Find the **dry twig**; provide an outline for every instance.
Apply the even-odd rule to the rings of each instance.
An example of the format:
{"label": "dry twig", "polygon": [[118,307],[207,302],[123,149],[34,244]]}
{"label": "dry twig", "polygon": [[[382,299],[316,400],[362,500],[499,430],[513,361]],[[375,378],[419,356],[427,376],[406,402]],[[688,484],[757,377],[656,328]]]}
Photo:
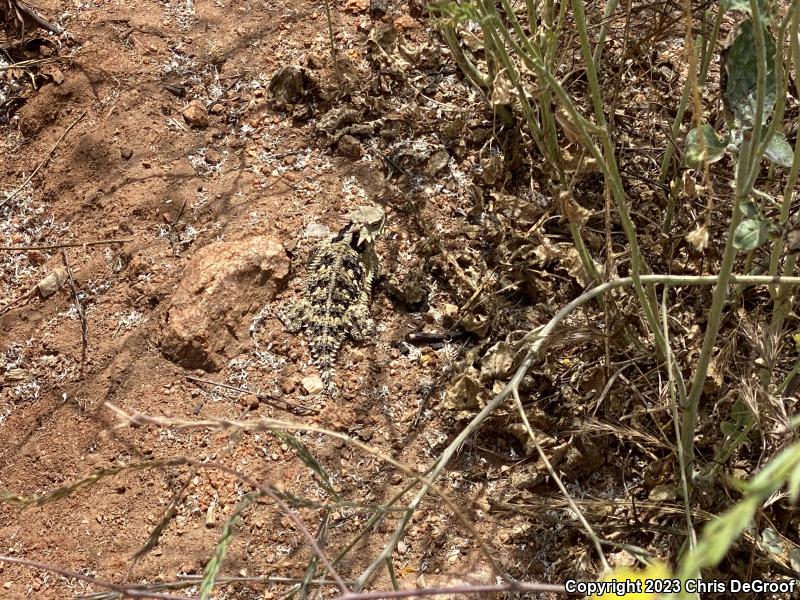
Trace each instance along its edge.
{"label": "dry twig", "polygon": [[259,400],[268,404],[275,403],[281,404],[285,407],[293,408],[305,414],[318,414],[318,410],[284,400],[279,398],[277,399],[262,393],[252,390],[244,388],[240,388],[229,384],[224,383],[192,376],[186,376],[186,379],[190,381],[214,386],[246,394],[254,394]]}
{"label": "dry twig", "polygon": [[47,162],[55,151],[58,146],[68,133],[87,113],[87,111],[83,111],[72,124],[68,126],[45,157],[26,180],[8,196],[4,200],[0,201],[0,208],[9,202],[20,193]]}
{"label": "dry twig", "polygon": [[34,9],[30,6],[19,0],[8,0],[7,7],[0,7],[0,15],[5,14],[7,17],[8,11],[12,10],[17,14],[15,15],[21,22],[25,16],[31,21],[40,27],[56,35],[60,35],[65,32],[61,27],[52,23],[46,19]]}
{"label": "dry twig", "polygon": [[120,239],[98,240],[87,242],[67,242],[58,244],[34,246],[0,246],[0,251],[19,252],[37,251],[57,249],[94,246],[99,245],[121,244],[131,242],[133,238],[124,238]]}
{"label": "dry twig", "polygon": [[25,566],[58,574],[71,579],[76,579],[106,589],[111,590],[120,594],[124,597],[137,598],[144,598],[160,600],[195,600],[186,596],[177,596],[145,591],[141,590],[134,586],[124,586],[101,580],[73,571],[54,565],[43,563],[22,558],[6,556],[0,555],[0,563],[7,563]]}
{"label": "dry twig", "polygon": [[84,309],[79,296],[79,291],[76,284],[72,270],[68,262],[66,251],[61,250],[62,261],[67,272],[69,282],[74,298],[76,310],[78,314],[81,326],[82,347],[81,360],[81,373],[85,366],[88,345],[88,325]]}

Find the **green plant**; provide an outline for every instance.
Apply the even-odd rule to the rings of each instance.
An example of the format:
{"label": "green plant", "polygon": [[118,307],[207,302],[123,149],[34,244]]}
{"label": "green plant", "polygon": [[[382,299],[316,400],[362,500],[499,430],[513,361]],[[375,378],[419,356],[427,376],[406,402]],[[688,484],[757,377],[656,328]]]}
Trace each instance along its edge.
{"label": "green plant", "polygon": [[[612,198],[631,254],[630,279],[659,360],[666,368],[675,400],[673,412],[687,522],[688,549],[694,546],[691,505],[692,489],[703,477],[697,472],[694,445],[700,404],[721,326],[740,252],[746,252],[745,268],[753,264],[753,252],[771,240],[769,276],[790,275],[796,260],[784,254],[784,236],[790,225],[790,210],[800,165],[800,147],[792,148],[782,129],[788,81],[783,51],[788,31],[797,31],[800,9],[799,2],[793,0],[782,18],[770,3],[754,0],[730,0],[719,4],[710,27],[695,37],[691,3],[683,2],[686,31],[685,56],[690,69],[672,126],[673,136],[677,137],[687,107],[692,102],[694,125],[685,137],[683,168],[700,171],[709,194],[709,212],[714,197],[710,165],[729,157],[734,173],[726,239],[705,324],[702,344],[688,385],[669,345],[669,329],[664,298],[659,304],[633,219],[623,177],[618,166],[613,130],[599,78],[605,21],[592,48],[584,0],[569,1],[574,29],[566,31],[565,3],[560,3],[557,18],[552,3],[526,2],[528,23],[519,21],[523,13],[506,1],[477,0],[467,3],[439,5],[439,13],[450,17],[443,27],[448,44],[470,80],[486,91],[488,99],[496,96],[492,87],[503,80],[496,75],[505,72],[517,94],[516,101],[534,144],[567,188],[563,174],[562,139],[550,121],[552,103],[563,109],[564,135],[579,141],[583,153],[595,160],[604,180],[606,196]],[[743,13],[722,56],[722,98],[725,108],[725,131],[721,134],[703,117],[702,88],[707,78],[724,15],[731,10]],[[590,107],[588,112],[573,98],[557,74],[559,65],[552,50],[574,33],[580,45]],[[488,64],[496,67],[483,74],[459,44],[455,34],[459,24],[468,21],[481,27]],[[741,404],[733,412],[733,419],[723,425],[724,443],[718,454],[725,459],[745,442],[754,425]],[[775,170],[789,168],[780,201],[756,186],[765,158]],[[790,306],[789,290],[776,279],[770,289],[774,302],[770,332],[779,335]],[[570,233],[586,270],[596,282],[603,280],[583,239],[580,224],[570,223]],[[679,174],[671,184],[662,230],[669,233],[680,197]],[[662,159],[656,180],[666,181],[674,152],[670,146]],[[788,42],[796,71],[800,47],[796,35],[789,35]],[[514,396],[516,376],[509,385],[496,399]],[[750,495],[745,510],[755,510],[763,497]],[[703,564],[682,562],[684,576]],[[536,95],[529,94],[525,76],[535,82]],[[763,369],[762,384],[768,390],[770,369]],[[537,29],[537,23],[548,23],[546,35]],[[538,338],[531,336],[532,353],[538,348]],[[779,207],[780,218],[770,217]],[[706,540],[704,536],[699,547],[704,551]]]}

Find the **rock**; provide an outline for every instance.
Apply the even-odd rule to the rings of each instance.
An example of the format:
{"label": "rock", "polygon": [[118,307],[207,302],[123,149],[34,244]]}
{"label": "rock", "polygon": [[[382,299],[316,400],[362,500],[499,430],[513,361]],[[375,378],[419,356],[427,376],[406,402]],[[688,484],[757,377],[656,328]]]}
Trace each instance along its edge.
{"label": "rock", "polygon": [[53,271],[43,278],[37,285],[38,291],[42,298],[46,298],[56,293],[65,283],[68,277],[68,271],[63,267],[56,267]]}
{"label": "rock", "polygon": [[133,153],[132,149],[128,148],[124,148],[120,150],[121,157],[125,160],[129,160],[132,157]]}
{"label": "rock", "polygon": [[301,380],[301,384],[306,393],[311,395],[319,393],[324,389],[324,384],[320,377],[315,375],[305,377]]}
{"label": "rock", "polygon": [[161,350],[166,358],[188,369],[201,369],[215,372],[224,366],[227,351],[238,352],[237,342],[246,338],[252,316],[267,302],[274,298],[289,274],[290,262],[282,245],[265,235],[240,242],[216,242],[203,247],[186,266],[184,274],[164,319],[161,340]]}
{"label": "rock", "polygon": [[383,16],[387,13],[388,5],[388,0],[371,0],[369,7],[369,14],[373,17],[379,18]]}
{"label": "rock", "polygon": [[217,115],[223,113],[225,109],[223,105],[220,103],[216,103],[211,106],[210,111],[212,113]]}
{"label": "rock", "polygon": [[218,165],[222,160],[221,154],[217,151],[211,148],[206,150],[204,157],[205,162],[211,165]]}
{"label": "rock", "polygon": [[318,54],[314,53],[309,53],[306,58],[306,63],[310,69],[314,69],[316,70],[320,69],[324,67],[324,62],[322,58]]}
{"label": "rock", "polygon": [[337,146],[337,150],[340,155],[355,160],[360,158],[363,154],[363,149],[360,142],[354,137],[350,135],[343,135],[340,139]]}
{"label": "rock", "polygon": [[185,121],[192,126],[203,128],[209,126],[209,119],[208,112],[203,104],[197,100],[193,100],[185,107],[182,113]]}
{"label": "rock", "polygon": [[330,230],[327,226],[323,224],[318,221],[311,221],[305,228],[303,233],[304,237],[315,239],[320,239],[326,237],[330,234]]}
{"label": "rock", "polygon": [[291,394],[295,391],[297,384],[297,379],[292,377],[283,382],[282,389],[283,393],[287,394]]}
{"label": "rock", "polygon": [[260,399],[255,393],[249,393],[244,395],[240,398],[240,402],[242,406],[250,410],[255,410],[259,407],[260,403]]}

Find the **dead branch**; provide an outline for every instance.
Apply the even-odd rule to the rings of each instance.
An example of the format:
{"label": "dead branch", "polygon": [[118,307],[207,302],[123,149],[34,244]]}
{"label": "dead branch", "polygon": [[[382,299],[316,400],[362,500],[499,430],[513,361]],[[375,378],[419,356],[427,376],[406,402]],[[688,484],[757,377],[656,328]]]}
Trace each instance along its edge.
{"label": "dead branch", "polygon": [[246,394],[254,394],[259,400],[268,404],[275,403],[282,404],[284,408],[294,409],[305,414],[318,414],[318,410],[294,403],[281,399],[276,399],[260,392],[244,388],[241,388],[224,383],[192,376],[186,376],[186,379],[190,381],[214,386]]}
{"label": "dead branch", "polygon": [[84,309],[79,296],[79,291],[76,284],[72,270],[68,262],[66,251],[61,250],[62,261],[67,272],[69,283],[72,291],[76,309],[79,317],[81,328],[82,345],[81,362],[81,373],[85,367],[88,344],[88,325]]}
{"label": "dead branch", "polygon": [[157,600],[194,600],[186,596],[177,596],[152,592],[144,591],[132,586],[124,586],[101,580],[73,571],[57,566],[21,558],[0,555],[0,563],[5,563],[16,564],[50,572],[58,574],[68,578],[75,579],[106,589],[111,590],[120,594],[124,597],[156,599]]}
{"label": "dead branch", "polygon": [[512,582],[501,584],[465,585],[446,587],[437,587],[414,589],[406,589],[356,593],[347,594],[336,597],[335,600],[374,600],[428,596],[445,595],[449,597],[457,597],[461,594],[471,594],[509,592],[529,592],[542,593],[547,592],[567,595],[564,585],[537,583]]}
{"label": "dead branch", "polygon": [[67,248],[86,247],[99,245],[114,244],[121,244],[133,241],[132,238],[123,238],[121,239],[97,240],[86,242],[68,242],[50,245],[32,246],[0,246],[0,251],[21,252],[49,250]]}
{"label": "dead branch", "polygon": [[0,17],[7,27],[12,20],[21,25],[23,35],[26,22],[39,27],[56,35],[60,35],[65,32],[61,27],[47,20],[33,8],[20,0],[6,0],[4,5],[0,5]]}

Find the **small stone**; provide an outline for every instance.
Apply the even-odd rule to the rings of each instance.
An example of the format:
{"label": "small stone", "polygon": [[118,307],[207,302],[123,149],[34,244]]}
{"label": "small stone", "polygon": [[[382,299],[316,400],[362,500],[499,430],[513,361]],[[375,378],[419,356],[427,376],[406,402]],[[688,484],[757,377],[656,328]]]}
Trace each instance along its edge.
{"label": "small stone", "polygon": [[208,112],[203,104],[197,100],[193,100],[183,110],[182,114],[186,122],[191,125],[202,128],[207,127],[209,123]]}
{"label": "small stone", "polygon": [[295,390],[297,386],[297,379],[293,378],[290,378],[283,382],[282,386],[282,390],[284,394],[292,394]]}
{"label": "small stone", "polygon": [[407,551],[408,549],[407,545],[404,541],[400,540],[397,545],[397,550],[400,555],[404,555]]}
{"label": "small stone", "polygon": [[400,357],[400,350],[396,348],[392,348],[390,351],[390,356],[392,359],[396,359]]}
{"label": "small stone", "polygon": [[120,150],[121,157],[125,160],[129,160],[132,157],[133,153],[132,149],[128,148],[124,148]]}
{"label": "small stone", "polygon": [[243,406],[248,409],[253,410],[257,409],[260,405],[260,401],[257,395],[252,393],[250,394],[246,394],[241,397],[240,401]]}
{"label": "small stone", "polygon": [[216,114],[220,114],[225,111],[224,110],[224,106],[220,103],[216,103],[211,106],[210,111],[211,113]]}
{"label": "small stone", "polygon": [[388,5],[388,0],[371,0],[369,7],[369,14],[373,17],[381,17],[387,13]]}
{"label": "small stone", "polygon": [[283,158],[283,161],[284,165],[289,166],[293,165],[296,161],[297,159],[296,155],[292,154],[289,154]]}
{"label": "small stone", "polygon": [[56,267],[53,271],[41,280],[37,285],[38,290],[42,298],[46,298],[56,293],[65,283],[68,277],[68,273],[64,267]]}
{"label": "small stone", "polygon": [[337,146],[337,150],[340,155],[355,160],[361,158],[363,155],[363,149],[360,142],[354,137],[350,135],[343,135],[340,139]]}
{"label": "small stone", "polygon": [[213,165],[218,165],[222,160],[221,154],[217,151],[210,148],[206,150],[204,158],[206,163]]}
{"label": "small stone", "polygon": [[405,31],[411,29],[415,29],[420,26],[419,22],[415,20],[415,19],[408,15],[401,15],[394,20],[394,25],[397,30],[401,31]]}
{"label": "small stone", "polygon": [[319,376],[314,375],[303,378],[300,383],[306,392],[306,393],[312,395],[321,392],[324,388],[323,382]]}
{"label": "small stone", "polygon": [[324,64],[323,60],[317,53],[311,53],[307,56],[306,60],[308,67],[312,69],[319,69],[323,68]]}
{"label": "small stone", "polygon": [[308,238],[315,239],[320,239],[330,235],[330,229],[325,225],[317,221],[313,221],[308,224],[304,230],[304,236]]}

